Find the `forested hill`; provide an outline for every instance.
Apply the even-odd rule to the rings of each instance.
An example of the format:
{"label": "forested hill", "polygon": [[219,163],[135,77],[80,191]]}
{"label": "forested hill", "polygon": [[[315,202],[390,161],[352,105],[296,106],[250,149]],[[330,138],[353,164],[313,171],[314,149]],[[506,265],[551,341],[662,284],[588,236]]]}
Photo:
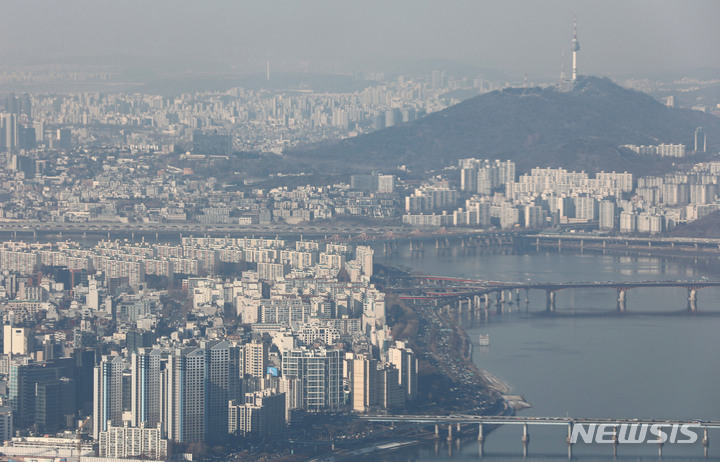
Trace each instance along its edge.
{"label": "forested hill", "polygon": [[680,225],[668,234],[672,235],[670,236],[701,238],[720,238],[720,212],[714,212],[690,223],[684,225]]}
{"label": "forested hill", "polygon": [[581,171],[630,171],[636,174],[656,174],[671,170],[675,159],[641,156],[617,147],[624,144],[684,143],[692,150],[695,128],[704,127],[707,132],[708,150],[716,152],[720,149],[720,118],[700,112],[667,107],[646,94],[621,87],[604,78],[582,77],[571,91],[562,91],[555,87],[504,90],[487,93],[414,121],[354,138],[298,148],[286,153],[289,160],[315,164],[315,168],[328,172],[390,170],[402,164],[417,172],[456,164],[457,159],[471,157],[515,160],[519,172],[525,172],[534,167],[561,167]]}

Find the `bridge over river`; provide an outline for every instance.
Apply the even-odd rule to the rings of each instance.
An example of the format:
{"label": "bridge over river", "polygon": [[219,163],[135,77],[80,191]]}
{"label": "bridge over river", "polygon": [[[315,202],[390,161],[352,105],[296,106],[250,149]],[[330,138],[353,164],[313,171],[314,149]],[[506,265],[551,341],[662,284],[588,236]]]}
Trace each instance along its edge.
{"label": "bridge over river", "polygon": [[[527,458],[531,426],[567,426],[568,458],[572,458],[572,446],[579,440],[589,443],[595,441],[604,441],[612,444],[614,455],[617,456],[618,446],[623,443],[648,442],[657,444],[660,458],[664,443],[674,443],[689,440],[693,435],[701,440],[706,458],[709,450],[709,430],[720,430],[720,421],[693,421],[630,419],[604,419],[556,417],[489,416],[469,415],[390,415],[386,416],[363,416],[359,419],[377,423],[434,425],[436,439],[441,437],[441,426],[447,430],[443,432],[450,443],[456,436],[469,428],[477,428],[477,437],[481,456],[483,452],[483,444],[487,430],[500,425],[515,425],[523,427],[521,439],[524,456]],[[642,434],[648,438],[640,438],[640,431],[643,427],[651,430]]]}
{"label": "bridge over river", "polygon": [[470,310],[478,309],[482,304],[487,311],[493,302],[492,297],[498,310],[502,309],[503,304],[512,302],[514,291],[519,301],[521,291],[525,292],[525,302],[529,303],[529,290],[542,290],[546,292],[546,312],[556,312],[556,294],[560,291],[574,289],[612,289],[617,291],[618,312],[627,312],[627,292],[632,289],[645,288],[682,288],[687,289],[688,311],[696,313],[698,290],[709,287],[720,287],[720,281],[699,280],[687,281],[607,281],[585,282],[510,282],[488,281],[430,276],[411,276],[403,279],[401,283],[390,286],[386,290],[397,293],[402,300],[428,300],[447,307],[457,306],[460,311],[466,307]]}

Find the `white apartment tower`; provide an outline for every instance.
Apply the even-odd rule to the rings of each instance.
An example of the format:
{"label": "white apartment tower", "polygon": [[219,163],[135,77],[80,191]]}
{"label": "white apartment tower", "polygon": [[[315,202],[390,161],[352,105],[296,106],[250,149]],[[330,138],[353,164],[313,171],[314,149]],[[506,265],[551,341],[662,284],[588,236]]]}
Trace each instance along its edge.
{"label": "white apartment tower", "polygon": [[244,375],[248,375],[256,378],[261,379],[265,376],[268,356],[268,349],[267,345],[260,341],[253,341],[243,345],[243,361]]}
{"label": "white apartment tower", "polygon": [[309,411],[315,411],[336,410],[340,409],[342,403],[343,375],[343,368],[341,350],[309,349],[303,347],[286,352],[282,359],[282,372],[284,377],[294,377],[299,379],[302,389],[302,408]]}
{"label": "white apartment tower", "polygon": [[371,406],[376,405],[378,401],[377,384],[377,361],[366,356],[361,356],[349,360],[351,371],[351,402],[352,410],[358,412],[366,412],[370,410]]}
{"label": "white apartment tower", "polygon": [[413,400],[417,395],[417,379],[418,361],[412,350],[406,347],[404,342],[396,342],[395,346],[388,349],[388,362],[396,367],[399,372],[399,384],[404,390],[408,400]]}
{"label": "white apartment tower", "polygon": [[600,202],[599,209],[599,228],[605,230],[611,230],[615,228],[615,224],[616,206],[615,202],[611,200],[604,200]]}

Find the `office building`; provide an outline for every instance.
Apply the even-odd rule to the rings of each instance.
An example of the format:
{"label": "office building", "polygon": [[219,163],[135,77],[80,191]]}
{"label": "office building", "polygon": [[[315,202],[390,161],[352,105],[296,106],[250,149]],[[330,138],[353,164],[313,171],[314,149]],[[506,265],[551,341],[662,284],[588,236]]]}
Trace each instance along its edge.
{"label": "office building", "polygon": [[29,362],[25,364],[18,362],[14,362],[10,365],[9,384],[9,401],[13,411],[13,426],[16,428],[27,428],[35,424],[37,384],[42,383],[57,382],[63,374],[63,369],[50,362]]}
{"label": "office building", "polygon": [[9,440],[13,436],[14,430],[13,425],[13,421],[12,406],[0,406],[0,442]]}
{"label": "office building", "polygon": [[3,330],[3,354],[26,355],[29,353],[30,334],[30,329],[25,327],[13,327],[10,325],[4,325]]}
{"label": "office building", "polygon": [[75,415],[76,410],[75,401],[75,384],[73,379],[65,377],[53,381],[36,383],[35,396],[35,427],[38,432],[45,433],[53,433],[66,428],[68,419]]}

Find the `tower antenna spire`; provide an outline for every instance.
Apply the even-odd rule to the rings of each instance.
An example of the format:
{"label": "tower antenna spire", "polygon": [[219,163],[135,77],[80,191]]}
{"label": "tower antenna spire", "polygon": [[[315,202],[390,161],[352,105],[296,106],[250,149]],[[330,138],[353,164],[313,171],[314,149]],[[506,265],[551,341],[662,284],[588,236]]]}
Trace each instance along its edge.
{"label": "tower antenna spire", "polygon": [[575,13],[573,27],[572,49],[573,62],[572,75],[572,80],[574,83],[577,79],[577,58],[578,52],[580,48],[579,42],[577,36],[577,13]]}

